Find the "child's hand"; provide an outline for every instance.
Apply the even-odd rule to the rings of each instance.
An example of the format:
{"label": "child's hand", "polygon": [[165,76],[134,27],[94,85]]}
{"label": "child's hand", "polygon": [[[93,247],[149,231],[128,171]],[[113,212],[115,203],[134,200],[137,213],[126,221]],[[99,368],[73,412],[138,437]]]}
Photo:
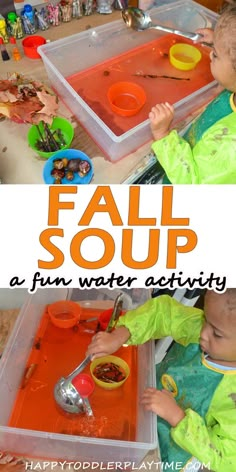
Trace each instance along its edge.
{"label": "child's hand", "polygon": [[144,391],[141,401],[141,404],[143,404],[146,410],[151,411],[155,413],[159,416],[165,420],[174,428],[185,416],[184,411],[179,407],[174,398],[172,394],[166,390],[157,390],[153,388],[149,388]]}
{"label": "child's hand", "polygon": [[111,354],[118,350],[130,337],[130,331],[125,327],[123,326],[116,329],[110,333],[103,332],[99,332],[93,337],[91,342],[88,347],[86,354],[92,356],[92,360],[101,357]]}
{"label": "child's hand", "polygon": [[202,35],[202,37],[198,40],[195,42],[202,44],[202,43],[207,45],[212,46],[213,42],[213,38],[214,32],[211,28],[201,28],[196,30],[196,33],[198,33]]}
{"label": "child's hand", "polygon": [[174,107],[167,102],[159,104],[152,108],[150,114],[149,112],[149,117],[150,121],[152,134],[154,139],[157,140],[161,139],[166,136],[169,132],[169,128],[174,116]]}

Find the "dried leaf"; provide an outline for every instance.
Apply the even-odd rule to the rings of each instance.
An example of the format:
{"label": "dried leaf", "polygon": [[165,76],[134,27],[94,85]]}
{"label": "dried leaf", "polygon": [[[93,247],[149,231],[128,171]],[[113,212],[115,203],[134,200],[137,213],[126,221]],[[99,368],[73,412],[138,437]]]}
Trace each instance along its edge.
{"label": "dried leaf", "polygon": [[44,84],[29,79],[19,74],[14,74],[7,80],[0,80],[0,118],[3,116],[20,123],[20,122],[37,123],[42,120],[47,123],[51,124],[54,117],[57,113],[58,107],[56,95],[49,91],[48,87],[44,86]]}
{"label": "dried leaf", "polygon": [[37,95],[42,104],[44,105],[40,112],[49,116],[55,116],[58,109],[57,98],[55,95],[52,95],[44,91],[39,92],[38,90]]}
{"label": "dried leaf", "polygon": [[0,452],[0,472],[20,472],[25,471],[26,467],[26,462],[24,458],[18,458],[7,452]]}
{"label": "dried leaf", "polygon": [[0,90],[0,102],[8,103],[6,102],[10,101],[8,102],[13,102],[17,101],[17,97],[12,93],[11,94],[10,90],[8,90],[1,92]]}

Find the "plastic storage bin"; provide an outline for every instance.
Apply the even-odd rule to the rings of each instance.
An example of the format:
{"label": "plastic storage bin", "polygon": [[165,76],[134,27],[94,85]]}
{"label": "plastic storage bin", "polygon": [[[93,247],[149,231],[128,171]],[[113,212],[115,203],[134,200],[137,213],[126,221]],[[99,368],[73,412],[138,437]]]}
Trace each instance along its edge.
{"label": "plastic storage bin", "polygon": [[[136,431],[136,442],[93,438],[36,431],[11,427],[7,426],[30,350],[31,350],[38,324],[46,305],[66,298],[72,294],[65,289],[45,289],[37,291],[34,295],[29,296],[22,308],[11,336],[5,349],[0,366],[0,396],[1,400],[0,423],[0,450],[22,455],[28,457],[43,458],[49,460],[56,460],[63,459],[69,461],[78,461],[83,462],[88,461],[104,462],[133,462],[138,463],[142,461],[147,452],[157,446],[157,432],[156,417],[150,413],[144,411],[137,402],[138,408]],[[154,345],[152,341],[138,348],[138,370],[139,374],[137,401],[146,385],[155,386]],[[93,302],[97,301],[99,306],[102,307],[102,300],[99,301],[99,290],[97,290],[98,299],[88,300],[80,301],[81,306],[89,307]]]}
{"label": "plastic storage bin", "polygon": [[[101,119],[102,111],[99,116],[84,98],[80,97],[80,91],[73,88],[69,82],[71,77],[90,68],[94,68],[120,55],[124,54],[148,43],[164,36],[162,32],[151,30],[143,32],[137,32],[127,28],[122,19],[39,47],[39,52],[43,60],[50,82],[60,97],[111,161],[115,161],[132,152],[143,144],[151,139],[151,135],[148,117],[148,102],[146,105],[147,109],[143,110],[142,122],[119,135],[106,122]],[[190,0],[181,0],[151,10],[151,15],[153,22],[189,31],[194,31],[200,27],[213,27],[217,18],[217,14]],[[212,79],[210,83],[175,103],[176,114],[175,123],[179,122],[208,101],[214,96],[216,84]],[[93,85],[94,90],[92,101],[97,100],[97,106],[99,106],[101,95],[104,91],[103,87],[98,85],[95,79]],[[168,86],[173,87],[173,79]],[[89,87],[86,92],[89,94]],[[151,84],[150,80],[147,85]]]}

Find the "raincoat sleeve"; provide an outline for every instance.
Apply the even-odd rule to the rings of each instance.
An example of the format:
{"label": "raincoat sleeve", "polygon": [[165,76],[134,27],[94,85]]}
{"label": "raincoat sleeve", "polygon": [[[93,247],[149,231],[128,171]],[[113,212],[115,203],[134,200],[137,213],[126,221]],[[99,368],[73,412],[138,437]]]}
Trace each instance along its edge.
{"label": "raincoat sleeve", "polygon": [[201,463],[209,466],[210,470],[214,471],[235,472],[236,464],[236,409],[229,405],[222,408],[222,404],[218,404],[217,418],[212,427],[207,427],[203,418],[194,411],[190,409],[185,410],[186,416],[178,424],[176,427],[171,429],[171,435],[174,441],[183,449],[189,452],[192,456],[197,458]]}
{"label": "raincoat sleeve", "polygon": [[148,301],[143,305],[136,309],[128,312],[123,316],[119,318],[117,326],[126,326],[129,330],[131,335],[127,343],[130,344],[142,344],[151,339],[159,339],[168,336],[172,336],[175,341],[185,346],[191,343],[195,343],[199,342],[199,336],[204,317],[202,310],[195,308],[185,306],[174,299],[167,295],[163,295]]}
{"label": "raincoat sleeve", "polygon": [[186,140],[179,136],[177,132],[173,130],[165,137],[153,143],[152,148],[154,152],[172,184],[236,184],[236,162],[235,158],[236,152],[236,142],[235,138],[236,132],[236,113],[234,112],[219,120],[206,131],[196,145],[192,148]]}

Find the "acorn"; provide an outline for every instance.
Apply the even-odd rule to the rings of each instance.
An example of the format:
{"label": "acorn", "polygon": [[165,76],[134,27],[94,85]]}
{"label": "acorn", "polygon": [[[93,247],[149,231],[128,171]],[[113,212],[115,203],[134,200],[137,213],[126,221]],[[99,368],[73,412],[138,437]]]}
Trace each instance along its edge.
{"label": "acorn", "polygon": [[81,161],[80,159],[71,159],[68,161],[67,168],[67,169],[73,172],[78,172],[79,170],[79,165]]}
{"label": "acorn", "polygon": [[62,159],[57,159],[53,161],[53,167],[56,169],[63,169],[64,166],[63,161]]}
{"label": "acorn", "polygon": [[67,167],[68,163],[68,159],[66,158],[62,158],[63,166],[65,169]]}
{"label": "acorn", "polygon": [[83,177],[88,174],[91,169],[91,166],[89,162],[85,160],[81,160],[79,164],[79,168],[78,173],[80,177]]}
{"label": "acorn", "polygon": [[62,184],[62,182],[60,178],[56,178],[54,181],[54,184]]}
{"label": "acorn", "polygon": [[56,179],[62,179],[65,175],[65,170],[63,169],[58,169],[54,168],[53,170],[52,168],[51,175]]}
{"label": "acorn", "polygon": [[65,176],[67,180],[72,181],[74,178],[74,173],[71,171],[67,171],[66,175]]}

